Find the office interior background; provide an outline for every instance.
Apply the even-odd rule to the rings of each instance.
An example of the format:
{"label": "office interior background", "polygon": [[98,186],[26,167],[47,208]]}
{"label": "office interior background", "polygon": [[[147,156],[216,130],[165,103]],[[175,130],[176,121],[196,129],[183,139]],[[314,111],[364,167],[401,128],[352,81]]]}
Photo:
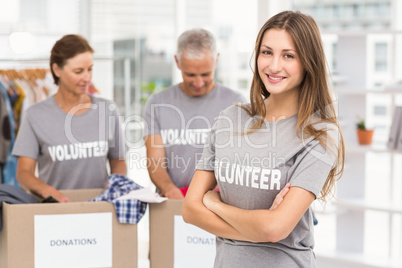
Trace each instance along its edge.
{"label": "office interior background", "polygon": [[[144,187],[153,187],[146,170],[145,153],[141,135],[142,110],[149,95],[175,83],[180,82],[181,76],[175,65],[174,58],[177,37],[185,30],[196,27],[206,28],[216,36],[220,55],[216,76],[217,81],[248,96],[252,75],[252,63],[254,43],[260,26],[271,16],[283,10],[299,10],[313,16],[320,26],[336,102],[346,143],[346,163],[344,176],[339,181],[335,198],[324,206],[318,202],[313,204],[319,222],[315,229],[316,244],[315,249],[319,267],[402,267],[402,150],[386,148],[395,108],[402,105],[402,1],[398,0],[233,0],[15,0],[0,0],[0,69],[48,68],[48,60],[53,43],[65,34],[76,33],[86,37],[95,50],[95,58],[93,82],[102,97],[113,99],[118,105],[124,121],[128,150],[127,163],[130,170],[128,176]],[[148,267],[149,230],[146,215],[139,225],[139,267]],[[375,129],[374,142],[372,146],[358,146],[354,125],[361,119],[366,119],[366,125]]]}

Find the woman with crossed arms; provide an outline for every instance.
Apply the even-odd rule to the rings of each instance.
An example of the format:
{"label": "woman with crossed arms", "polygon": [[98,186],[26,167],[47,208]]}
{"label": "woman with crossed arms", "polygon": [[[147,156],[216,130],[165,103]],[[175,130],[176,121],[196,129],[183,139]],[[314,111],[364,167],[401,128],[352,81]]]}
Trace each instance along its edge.
{"label": "woman with crossed arms", "polygon": [[[325,200],[331,193],[334,185],[343,170],[344,160],[344,145],[328,83],[325,57],[319,30],[313,18],[298,12],[284,11],[270,18],[261,29],[256,39],[254,75],[251,87],[250,104],[230,107],[223,112],[213,127],[184,202],[183,217],[186,222],[193,224],[217,236],[215,267],[273,267],[278,268],[315,267],[312,203],[315,199]],[[213,190],[217,186],[220,192]]]}

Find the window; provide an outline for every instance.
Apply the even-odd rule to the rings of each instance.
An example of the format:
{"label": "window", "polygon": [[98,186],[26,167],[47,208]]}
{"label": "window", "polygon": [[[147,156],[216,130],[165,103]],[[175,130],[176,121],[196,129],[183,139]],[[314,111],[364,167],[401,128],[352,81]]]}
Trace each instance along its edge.
{"label": "window", "polygon": [[386,72],[388,69],[387,61],[388,45],[387,43],[376,43],[375,46],[375,71],[380,72]]}

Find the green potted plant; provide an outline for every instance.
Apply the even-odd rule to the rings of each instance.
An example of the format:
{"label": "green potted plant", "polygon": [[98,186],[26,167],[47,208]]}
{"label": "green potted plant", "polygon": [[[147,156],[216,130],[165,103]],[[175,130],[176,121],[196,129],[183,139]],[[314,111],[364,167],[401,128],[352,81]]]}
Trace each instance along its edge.
{"label": "green potted plant", "polygon": [[372,144],[374,129],[367,129],[366,127],[365,120],[363,119],[359,121],[356,124],[358,141],[360,145],[368,145]]}

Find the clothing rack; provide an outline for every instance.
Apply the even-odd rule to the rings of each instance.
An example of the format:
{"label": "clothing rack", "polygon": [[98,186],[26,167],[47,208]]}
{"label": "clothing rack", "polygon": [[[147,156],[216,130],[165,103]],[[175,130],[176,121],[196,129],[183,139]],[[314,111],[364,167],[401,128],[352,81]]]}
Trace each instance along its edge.
{"label": "clothing rack", "polygon": [[46,98],[52,94],[56,89],[52,82],[52,78],[49,69],[45,68],[29,68],[20,70],[12,69],[0,70],[0,123],[1,127],[0,138],[0,178],[2,183],[18,186],[16,178],[16,173],[17,159],[11,154],[21,121],[24,110],[29,106]]}

